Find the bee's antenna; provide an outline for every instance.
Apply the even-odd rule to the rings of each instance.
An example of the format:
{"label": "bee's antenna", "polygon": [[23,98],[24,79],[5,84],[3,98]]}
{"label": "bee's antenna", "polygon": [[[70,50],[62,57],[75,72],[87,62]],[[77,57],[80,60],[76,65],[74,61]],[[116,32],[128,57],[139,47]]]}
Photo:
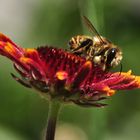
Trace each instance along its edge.
{"label": "bee's antenna", "polygon": [[120,63],[120,71],[119,76],[120,76],[123,68],[122,63]]}

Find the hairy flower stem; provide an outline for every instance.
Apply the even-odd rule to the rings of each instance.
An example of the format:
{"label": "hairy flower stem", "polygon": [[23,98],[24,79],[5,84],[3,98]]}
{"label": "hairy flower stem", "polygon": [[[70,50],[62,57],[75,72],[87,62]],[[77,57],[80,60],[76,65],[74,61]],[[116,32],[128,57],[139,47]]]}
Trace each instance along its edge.
{"label": "hairy flower stem", "polygon": [[56,124],[59,112],[61,104],[60,102],[53,100],[51,102],[50,100],[49,106],[48,119],[47,124],[47,128],[46,133],[45,140],[54,140],[55,134],[55,132]]}

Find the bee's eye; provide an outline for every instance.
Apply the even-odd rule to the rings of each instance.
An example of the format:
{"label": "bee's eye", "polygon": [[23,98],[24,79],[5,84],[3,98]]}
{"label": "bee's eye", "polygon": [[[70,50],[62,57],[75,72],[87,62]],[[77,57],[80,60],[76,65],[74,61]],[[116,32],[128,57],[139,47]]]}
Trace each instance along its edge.
{"label": "bee's eye", "polygon": [[82,41],[80,45],[80,48],[92,45],[93,43],[94,42],[90,39],[85,39],[87,40]]}
{"label": "bee's eye", "polygon": [[116,48],[112,48],[108,51],[107,56],[107,64],[111,64],[111,63],[114,58],[116,54],[117,50]]}

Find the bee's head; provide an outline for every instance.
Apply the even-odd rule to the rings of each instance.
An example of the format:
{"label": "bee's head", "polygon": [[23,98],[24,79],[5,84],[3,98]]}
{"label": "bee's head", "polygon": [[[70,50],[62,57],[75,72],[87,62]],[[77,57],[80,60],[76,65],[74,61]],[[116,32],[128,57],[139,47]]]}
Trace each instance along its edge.
{"label": "bee's head", "polygon": [[100,38],[103,40],[99,40],[96,36],[92,39],[94,39],[94,45],[97,49],[95,58],[94,58],[95,60],[94,61],[98,64],[103,64],[103,70],[109,69],[113,67],[115,67],[120,64],[120,63],[122,59],[122,51],[116,46],[108,40],[106,38],[102,37]]}
{"label": "bee's head", "polygon": [[115,47],[111,48],[107,51],[106,56],[106,64],[107,68],[114,67],[115,67],[120,64],[120,63],[122,59],[122,53],[120,49]]}
{"label": "bee's head", "polygon": [[72,37],[70,41],[69,42],[70,49],[73,53],[80,54],[81,54],[92,45],[93,45],[93,42],[91,37],[82,35],[77,35],[79,36]]}

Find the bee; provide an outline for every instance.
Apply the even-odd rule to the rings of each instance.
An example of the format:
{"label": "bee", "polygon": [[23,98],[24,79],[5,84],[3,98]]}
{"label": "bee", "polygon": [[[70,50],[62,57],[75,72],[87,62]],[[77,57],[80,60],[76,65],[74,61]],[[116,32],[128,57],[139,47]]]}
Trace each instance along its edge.
{"label": "bee", "polygon": [[70,50],[73,53],[80,56],[84,56],[87,60],[89,60],[93,61],[95,65],[97,65],[101,67],[103,71],[109,70],[111,68],[115,67],[119,65],[122,59],[122,52],[119,47],[115,45],[107,39],[106,38],[99,35],[99,34],[93,25],[87,17],[83,16],[83,19],[85,23],[92,33],[93,34],[95,34],[95,36],[78,35],[71,38],[69,42]]}

